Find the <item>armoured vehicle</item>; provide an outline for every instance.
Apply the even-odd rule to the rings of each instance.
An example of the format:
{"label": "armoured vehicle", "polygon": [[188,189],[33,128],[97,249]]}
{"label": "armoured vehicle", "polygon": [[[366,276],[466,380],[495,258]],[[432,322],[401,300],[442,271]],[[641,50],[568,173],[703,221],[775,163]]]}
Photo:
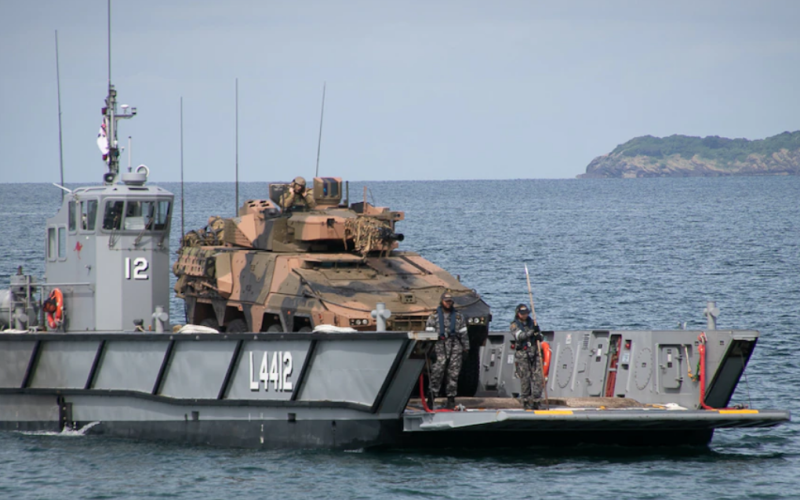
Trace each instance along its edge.
{"label": "armoured vehicle", "polygon": [[387,331],[424,331],[427,317],[438,307],[441,294],[449,290],[467,322],[471,348],[459,384],[459,394],[472,396],[478,387],[479,365],[479,347],[485,343],[491,319],[490,309],[478,294],[447,272],[414,252],[397,250],[404,237],[395,230],[396,223],[404,219],[404,213],[368,204],[366,200],[349,204],[341,178],[318,177],[313,179],[312,191],[316,206],[312,209],[297,206],[279,210],[281,196],[289,186],[285,184],[270,184],[268,199],[246,201],[239,211],[238,217],[226,219],[211,217],[208,227],[185,234],[173,271],[178,278],[175,290],[185,301],[187,323],[212,327],[229,333],[252,332],[308,332],[321,325],[352,328],[358,331],[376,331],[377,318],[372,313],[381,302],[392,313],[386,324]]}

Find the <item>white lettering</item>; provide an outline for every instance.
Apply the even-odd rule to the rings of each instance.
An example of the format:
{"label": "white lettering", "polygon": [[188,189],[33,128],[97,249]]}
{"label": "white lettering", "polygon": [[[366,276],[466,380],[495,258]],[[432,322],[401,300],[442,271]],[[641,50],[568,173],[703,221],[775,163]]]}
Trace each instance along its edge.
{"label": "white lettering", "polygon": [[249,372],[250,376],[249,381],[249,387],[251,391],[260,391],[263,383],[263,387],[265,391],[270,391],[270,382],[276,392],[292,392],[293,388],[293,383],[290,379],[293,373],[293,359],[291,351],[272,351],[271,362],[270,361],[269,351],[263,352],[260,368],[256,374],[256,367],[254,363],[255,352],[249,352]]}
{"label": "white lettering", "polygon": [[149,275],[145,273],[149,268],[149,263],[146,258],[142,257],[134,259],[132,265],[130,257],[125,257],[124,270],[125,279],[129,281],[132,277],[135,280],[149,280]]}
{"label": "white lettering", "polygon": [[269,389],[268,366],[267,352],[264,352],[261,366],[259,379],[264,383],[264,387],[267,392]]}
{"label": "white lettering", "polygon": [[284,363],[282,390],[285,391],[289,391],[289,392],[293,390],[293,386],[292,382],[287,379],[292,373],[292,357],[291,352],[287,351],[283,353],[283,365]]}
{"label": "white lettering", "polygon": [[149,276],[144,273],[148,270],[149,266],[147,259],[141,257],[135,259],[133,263],[133,280],[148,280]]}
{"label": "white lettering", "polygon": [[251,351],[249,354],[249,375],[250,373],[249,382],[250,380],[249,386],[251,391],[259,391],[259,381],[254,379],[254,353]]}
{"label": "white lettering", "polygon": [[269,372],[269,381],[273,383],[276,391],[280,390],[279,384],[280,382],[279,368],[278,357],[278,352],[273,352],[272,361]]}

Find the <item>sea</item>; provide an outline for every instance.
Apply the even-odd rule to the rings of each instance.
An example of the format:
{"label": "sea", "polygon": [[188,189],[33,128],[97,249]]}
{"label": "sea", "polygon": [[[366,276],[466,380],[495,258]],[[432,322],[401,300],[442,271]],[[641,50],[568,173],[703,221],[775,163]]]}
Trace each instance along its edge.
{"label": "sea", "polygon": [[[109,439],[80,430],[61,433],[0,433],[0,499],[115,499],[162,498],[187,499],[314,498],[359,499],[413,498],[692,499],[800,499],[800,183],[800,176],[779,177],[361,182],[350,182],[351,202],[366,196],[370,203],[406,213],[397,230],[406,234],[400,248],[417,251],[479,292],[492,308],[494,330],[507,330],[516,304],[528,301],[525,266],[530,270],[535,309],[540,324],[547,329],[703,329],[706,324],[702,311],[711,300],[721,310],[717,327],[759,330],[759,343],[732,401],[754,408],[791,410],[795,420],[771,429],[718,430],[709,448],[637,449],[610,447],[492,449],[479,451],[448,449],[423,452],[302,450],[260,451]],[[21,264],[26,272],[41,277],[44,271],[45,220],[59,210],[60,189],[43,184],[0,184],[0,289]],[[161,183],[176,195],[171,237],[171,251],[177,250],[183,209],[185,230],[203,227],[210,215],[232,216],[237,208],[234,183],[186,183],[184,204],[179,183]],[[267,182],[239,185],[239,201],[267,197]],[[172,322],[183,322],[183,305],[173,298],[170,308]]]}

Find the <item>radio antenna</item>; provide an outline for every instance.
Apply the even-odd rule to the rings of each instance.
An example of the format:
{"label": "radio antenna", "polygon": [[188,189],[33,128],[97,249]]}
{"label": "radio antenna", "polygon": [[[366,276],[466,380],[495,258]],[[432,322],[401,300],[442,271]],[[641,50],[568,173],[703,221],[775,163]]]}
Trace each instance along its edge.
{"label": "radio antenna", "polygon": [[[57,72],[57,91],[58,113],[59,144],[60,179],[60,185],[63,186],[64,182],[63,155],[62,128],[62,116],[60,94],[60,79],[59,62],[58,39],[57,29],[55,31],[56,68]],[[62,202],[64,197],[64,190],[61,193]]]}
{"label": "radio antenna", "polygon": [[185,217],[184,204],[185,197],[184,194],[184,171],[183,138],[183,99],[181,96],[180,101],[180,169],[181,191],[181,238],[185,234],[184,221]]}
{"label": "radio antenna", "polygon": [[239,185],[238,181],[239,161],[239,157],[238,148],[239,144],[238,137],[238,78],[236,78],[235,85],[235,200],[236,204],[235,209],[235,216],[238,216],[239,202]]}
{"label": "radio antenna", "polygon": [[321,109],[320,122],[318,142],[318,149],[317,153],[316,168],[315,177],[319,177],[319,165],[321,145],[321,141],[323,125],[324,111],[325,96],[326,86],[326,82],[324,82],[323,87],[322,100]]}

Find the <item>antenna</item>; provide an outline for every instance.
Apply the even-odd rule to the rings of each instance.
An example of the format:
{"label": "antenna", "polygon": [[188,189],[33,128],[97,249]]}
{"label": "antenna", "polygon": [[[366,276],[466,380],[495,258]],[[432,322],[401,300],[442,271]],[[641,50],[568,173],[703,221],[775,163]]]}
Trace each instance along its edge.
{"label": "antenna", "polygon": [[183,99],[181,96],[180,101],[180,168],[181,190],[181,236],[185,235],[184,222],[184,166],[183,157],[184,159],[183,150]]}
{"label": "antenna", "polygon": [[[132,150],[132,137],[128,135],[128,172],[132,172],[131,160]],[[123,110],[126,111],[126,108],[128,108],[128,105],[122,105]]]}
{"label": "antenna", "polygon": [[[124,105],[122,114],[117,113],[116,107],[117,103],[116,99],[117,93],[114,87],[111,83],[111,1],[108,0],[108,95],[105,102],[106,106],[102,110],[104,127],[101,128],[101,134],[98,139],[98,145],[103,153],[108,167],[108,172],[104,176],[104,181],[106,185],[110,185],[114,183],[119,173],[119,158],[120,152],[117,141],[117,121],[121,119],[127,119],[131,118],[137,114],[137,108]],[[105,137],[107,144],[103,145],[102,137],[103,133]]]}
{"label": "antenna", "polygon": [[108,23],[107,21],[108,37],[108,80],[109,90],[111,87],[111,0],[108,0],[107,5]]}
{"label": "antenna", "polygon": [[71,193],[73,191],[67,188],[62,185],[56,184],[57,183],[53,183],[51,184],[66,192]]}
{"label": "antenna", "polygon": [[235,85],[235,158],[235,200],[236,204],[235,209],[235,216],[238,216],[239,202],[239,194],[238,173],[239,167],[238,144],[238,78],[236,78]]}
{"label": "antenna", "polygon": [[320,121],[317,156],[315,177],[318,177],[319,173],[319,165],[321,145],[322,130],[323,126],[324,108],[325,98],[326,82],[324,82],[323,87],[322,100]]}
{"label": "antenna", "polygon": [[[56,67],[57,73],[57,88],[58,110],[59,143],[60,180],[60,185],[63,186],[64,182],[63,155],[62,128],[62,119],[61,121],[62,114],[61,110],[60,89],[59,53],[58,50],[58,37],[57,30],[55,30]],[[60,195],[63,203],[64,193],[63,190]]]}

